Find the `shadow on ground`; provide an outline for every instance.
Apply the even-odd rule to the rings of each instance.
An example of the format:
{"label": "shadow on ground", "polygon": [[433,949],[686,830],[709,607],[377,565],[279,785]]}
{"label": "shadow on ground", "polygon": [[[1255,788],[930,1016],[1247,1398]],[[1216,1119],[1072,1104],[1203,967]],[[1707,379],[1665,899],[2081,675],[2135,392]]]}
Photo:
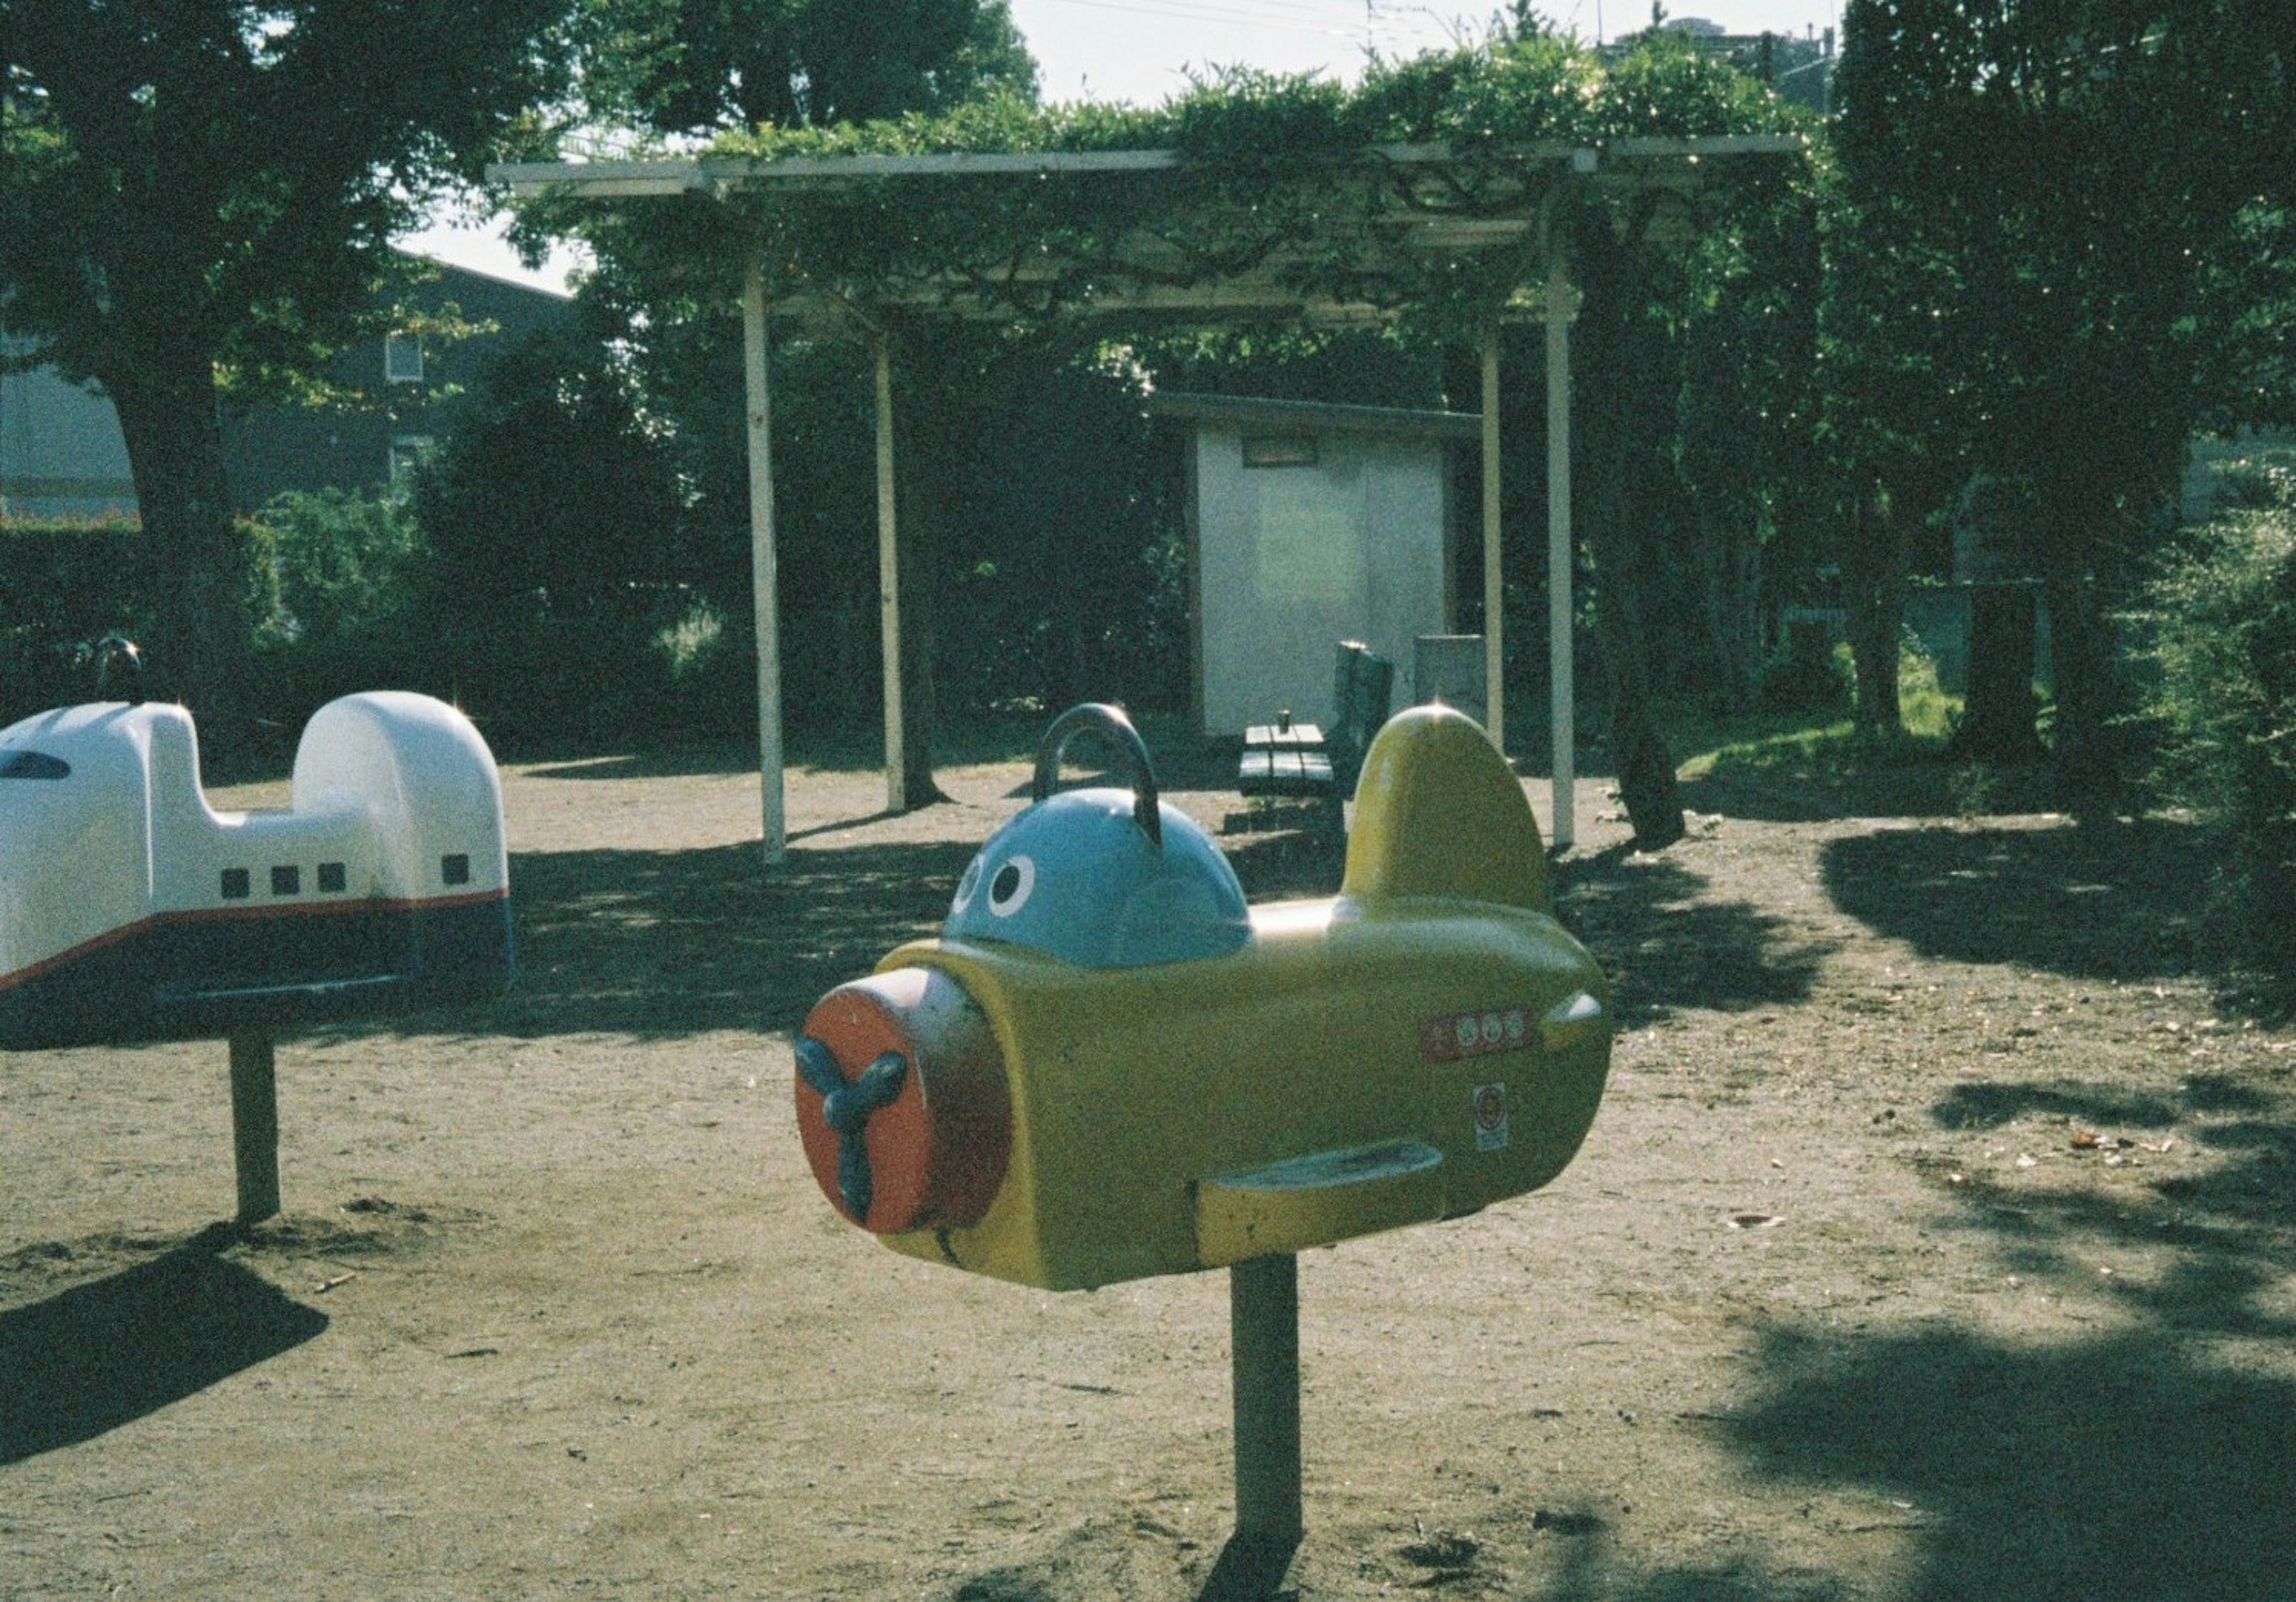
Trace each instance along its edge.
{"label": "shadow on ground", "polygon": [[2054,808],[2056,787],[2053,771],[2045,762],[1996,766],[1952,760],[1940,752],[1909,750],[1894,757],[1861,755],[1853,735],[1817,741],[1786,740],[1718,753],[1701,776],[1681,781],[1679,795],[1685,808],[1734,817],[1772,822],[1809,822],[1847,817],[1936,817],[2040,812]]}
{"label": "shadow on ground", "polygon": [[1685,1008],[1741,1010],[1789,1004],[1806,998],[1833,942],[1795,933],[1790,920],[1762,911],[1749,902],[1706,900],[1708,880],[1666,856],[1620,847],[1570,864],[1557,888],[1558,915],[1611,976],[1621,1027],[1638,1027]]}
{"label": "shadow on ground", "polygon": [[1858,835],[1827,842],[1820,862],[1825,885],[1836,906],[1880,933],[1906,941],[1924,957],[2038,967],[2078,977],[2130,980],[2173,977],[2203,970],[2222,959],[2222,934],[2207,912],[2209,885],[2218,866],[2197,826],[2151,818],[2135,825],[1906,828]]}
{"label": "shadow on ground", "polygon": [[[510,991],[499,1000],[310,1031],[318,1038],[373,1032],[509,1035],[517,1038],[603,1031],[651,1040],[724,1029],[775,1031],[794,1028],[825,990],[869,972],[898,944],[938,934],[977,841],[793,848],[782,867],[763,870],[753,842],[674,851],[616,850],[513,853],[511,868],[517,973]],[[1331,893],[1337,886],[1341,859],[1338,842],[1302,830],[1223,842],[1251,899]]]}
{"label": "shadow on ground", "polygon": [[2184,1598],[2248,1602],[2289,1596],[2286,1556],[2296,1539],[2296,1385],[2279,1376],[2241,1371],[2141,1327],[2061,1345],[2007,1344],[1967,1329],[1931,1328],[1870,1340],[1833,1341],[1795,1327],[1768,1331],[1758,1356],[1767,1392],[1728,1426],[1737,1444],[1765,1471],[1789,1480],[1867,1489],[1876,1495],[1875,1527],[1915,1532],[1914,1583],[1901,1594],[1915,1598]]}
{"label": "shadow on ground", "polygon": [[2003,1274],[1997,1294],[2109,1304],[2095,1330],[2054,1340],[2005,1340],[1965,1325],[1933,1325],[1868,1338],[1786,1324],[1759,1335],[1755,1399],[1730,1419],[1726,1434],[1759,1469],[1790,1481],[1866,1489],[1876,1496],[1876,1522],[1914,1532],[1914,1598],[2130,1597],[2257,1602],[2291,1595],[2286,1557],[2296,1543],[2296,1382],[2287,1363],[2259,1360],[2296,1340],[2296,1315],[2285,1291],[2296,1266],[2296,1099],[2280,1089],[2222,1076],[2199,1074],[2149,1092],[1996,1081],[1958,1086],[1931,1110],[1946,1128],[1999,1124],[2035,1113],[2103,1130],[2174,1124],[2213,1160],[2139,1187],[1956,1186],[1951,1227],[1988,1237]]}
{"label": "shadow on ground", "polygon": [[156,1258],[32,1304],[0,1311],[0,1466],[83,1442],[158,1410],[310,1340],[327,1327],[327,1318],[291,1300],[254,1273],[220,1254],[239,1237],[229,1226],[218,1225]]}

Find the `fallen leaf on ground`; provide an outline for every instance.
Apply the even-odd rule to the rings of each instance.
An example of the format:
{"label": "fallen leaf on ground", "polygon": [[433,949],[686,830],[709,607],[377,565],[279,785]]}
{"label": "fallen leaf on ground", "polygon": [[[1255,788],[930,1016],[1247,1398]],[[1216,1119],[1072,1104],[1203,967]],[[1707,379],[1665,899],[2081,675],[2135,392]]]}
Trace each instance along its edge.
{"label": "fallen leaf on ground", "polygon": [[1785,1221],[1782,1215],[1773,1215],[1756,1212],[1747,1212],[1732,1215],[1726,1221],[1727,1227],[1735,1229],[1765,1228],[1774,1227]]}

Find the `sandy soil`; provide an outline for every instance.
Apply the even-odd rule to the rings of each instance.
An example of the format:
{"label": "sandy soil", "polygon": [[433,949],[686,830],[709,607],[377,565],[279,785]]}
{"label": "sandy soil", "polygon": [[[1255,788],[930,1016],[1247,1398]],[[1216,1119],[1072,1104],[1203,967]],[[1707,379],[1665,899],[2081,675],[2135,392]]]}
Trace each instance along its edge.
{"label": "sandy soil", "polygon": [[[819,992],[938,922],[964,861],[1026,784],[1018,765],[946,771],[954,803],[887,819],[873,774],[798,775],[787,868],[758,871],[754,780],[719,764],[598,760],[508,775],[521,980],[500,1004],[282,1042],[283,1217],[234,1232],[224,1047],[217,1042],[0,1057],[0,1596],[928,1598],[956,1602],[1210,1596],[1231,1517],[1225,1275],[1042,1294],[897,1258],[836,1219],[806,1174],[790,1113],[788,1031]],[[2205,972],[2200,847],[2173,821],[2086,833],[2056,817],[1787,819],[1796,808],[1725,804],[1666,853],[1631,855],[1599,785],[1586,785],[1561,880],[1565,916],[1617,977],[1626,1023],[1603,1110],[1578,1161],[1548,1190],[1466,1220],[1312,1253],[1300,1265],[1308,1534],[1281,1588],[1300,1597],[1642,1598],[2291,1598],[2296,1574],[2296,1036],[2225,1006]],[[1338,865],[1312,836],[1277,829],[1226,835],[1255,895],[1330,888]],[[1207,787],[1171,797],[1225,827],[1236,799]]]}

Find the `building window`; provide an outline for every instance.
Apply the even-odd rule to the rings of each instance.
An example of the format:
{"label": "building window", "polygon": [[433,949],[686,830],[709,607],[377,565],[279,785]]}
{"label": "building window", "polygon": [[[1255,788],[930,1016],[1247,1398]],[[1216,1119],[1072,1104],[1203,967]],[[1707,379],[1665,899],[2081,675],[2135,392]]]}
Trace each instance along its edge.
{"label": "building window", "polygon": [[411,489],[413,473],[432,447],[431,436],[417,434],[393,435],[390,447],[389,484],[393,496],[403,496]]}
{"label": "building window", "polygon": [[390,333],[386,335],[384,349],[385,381],[394,383],[422,383],[425,377],[423,351],[419,337],[409,334]]}

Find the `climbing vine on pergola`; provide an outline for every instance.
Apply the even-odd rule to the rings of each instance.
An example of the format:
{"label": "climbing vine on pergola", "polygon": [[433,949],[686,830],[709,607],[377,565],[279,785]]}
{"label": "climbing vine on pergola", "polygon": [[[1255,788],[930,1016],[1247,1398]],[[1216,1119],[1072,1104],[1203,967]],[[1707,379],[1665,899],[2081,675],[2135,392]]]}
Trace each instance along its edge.
{"label": "climbing vine on pergola", "polygon": [[[765,332],[767,315],[849,320],[876,343],[881,413],[890,402],[885,330],[894,316],[964,317],[1031,336],[1083,325],[1112,337],[1160,325],[1294,318],[1310,322],[1403,322],[1431,337],[1482,348],[1488,678],[1494,735],[1503,735],[1497,510],[1496,327],[1510,316],[1544,316],[1549,341],[1550,604],[1556,613],[1556,838],[1570,839],[1568,278],[1698,238],[1714,209],[1803,179],[1809,150],[1791,113],[1752,80],[1662,36],[1651,46],[1607,63],[1571,43],[1546,37],[1372,67],[1353,90],[1319,79],[1231,71],[1157,109],[990,102],[941,117],[726,136],[693,156],[497,168],[528,204],[527,226],[585,234],[603,256],[660,292],[704,300],[742,298],[749,321],[751,469],[767,854],[781,854],[779,678]],[[880,418],[880,500],[885,628],[889,806],[905,809],[890,427]]]}

